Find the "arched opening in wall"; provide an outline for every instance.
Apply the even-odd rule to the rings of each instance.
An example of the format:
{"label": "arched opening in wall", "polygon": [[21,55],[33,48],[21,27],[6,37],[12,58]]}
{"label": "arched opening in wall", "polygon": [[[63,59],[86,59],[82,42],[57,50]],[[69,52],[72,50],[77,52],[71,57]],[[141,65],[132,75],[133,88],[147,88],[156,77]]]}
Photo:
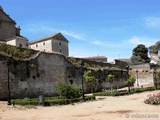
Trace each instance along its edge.
{"label": "arched opening in wall", "polygon": [[70,83],[72,86],[73,82],[73,79],[70,79]]}
{"label": "arched opening in wall", "polygon": [[62,52],[61,48],[60,50],[60,54]]}
{"label": "arched opening in wall", "polygon": [[45,45],[45,42],[43,42],[43,45]]}
{"label": "arched opening in wall", "polygon": [[22,47],[22,44],[20,43],[19,42],[19,47],[23,48]]}
{"label": "arched opening in wall", "polygon": [[38,44],[36,44],[36,47],[38,47]]}

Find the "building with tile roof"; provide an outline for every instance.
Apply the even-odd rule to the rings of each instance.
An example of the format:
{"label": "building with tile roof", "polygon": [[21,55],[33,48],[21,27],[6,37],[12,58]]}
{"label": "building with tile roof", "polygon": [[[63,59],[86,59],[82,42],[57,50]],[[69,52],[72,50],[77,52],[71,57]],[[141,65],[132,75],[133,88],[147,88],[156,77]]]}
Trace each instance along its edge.
{"label": "building with tile roof", "polygon": [[66,58],[69,54],[68,45],[69,41],[60,33],[55,33],[57,34],[53,34],[39,39],[35,40],[29,42],[29,48],[32,49],[42,51],[53,53],[51,52],[57,52],[62,54],[66,56]]}
{"label": "building with tile roof", "polygon": [[3,43],[15,46],[24,48],[28,48],[41,51],[49,52],[51,53],[56,52],[62,54],[67,57],[69,54],[68,45],[69,41],[60,33],[53,34],[45,37],[28,42],[28,40],[27,38],[20,35],[20,27],[16,27],[16,23],[10,16],[6,14],[1,6],[0,7],[0,43]]}

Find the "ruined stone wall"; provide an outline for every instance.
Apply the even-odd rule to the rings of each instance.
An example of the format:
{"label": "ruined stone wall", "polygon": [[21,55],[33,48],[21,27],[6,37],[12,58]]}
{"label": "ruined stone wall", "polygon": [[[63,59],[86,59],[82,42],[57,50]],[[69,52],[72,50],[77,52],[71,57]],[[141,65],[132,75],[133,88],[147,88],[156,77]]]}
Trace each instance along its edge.
{"label": "ruined stone wall", "polygon": [[[64,56],[59,54],[47,53],[42,53],[40,52],[36,57],[26,61],[14,60],[12,58],[12,63],[9,67],[9,77],[10,85],[11,97],[14,98],[34,97],[38,97],[39,95],[43,94],[46,96],[51,96],[55,94],[56,92],[55,85],[57,81],[58,81],[75,86],[81,86],[82,80],[81,68],[75,66]],[[116,77],[115,81],[112,86],[114,87],[118,86],[120,87],[124,86],[125,81],[127,78],[127,71],[102,69],[98,71],[96,71],[92,70],[92,73],[98,81],[95,84],[95,90],[100,89],[100,90],[104,89],[108,89],[110,86],[110,82],[109,84],[107,79],[106,79],[108,74],[115,74]],[[5,63],[7,58],[3,56],[0,56],[0,99],[6,99],[7,97],[7,67]],[[87,85],[85,82],[85,87],[86,89]],[[85,71],[88,68],[84,68]]]}
{"label": "ruined stone wall", "polygon": [[[136,87],[143,87],[141,86],[145,87],[152,86],[154,85],[153,74],[153,68],[152,70],[149,64],[139,64],[141,65],[136,65],[130,66],[130,74],[133,74],[135,76],[136,80],[135,84],[133,85]],[[136,72],[137,71],[139,72]]]}

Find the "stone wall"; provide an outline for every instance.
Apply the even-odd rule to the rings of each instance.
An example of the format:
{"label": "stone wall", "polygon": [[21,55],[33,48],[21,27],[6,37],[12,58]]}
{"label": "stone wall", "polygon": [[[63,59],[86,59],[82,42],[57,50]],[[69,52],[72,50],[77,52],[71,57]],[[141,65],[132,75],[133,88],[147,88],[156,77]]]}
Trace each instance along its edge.
{"label": "stone wall", "polygon": [[[11,93],[11,97],[14,98],[34,97],[38,97],[39,95],[43,94],[46,96],[51,96],[55,94],[56,93],[55,84],[58,81],[75,86],[81,86],[82,75],[81,72],[81,68],[74,65],[64,56],[59,54],[47,53],[40,52],[36,57],[26,61],[23,61],[11,59],[12,63],[9,67],[9,77]],[[105,63],[103,68],[101,65],[101,69],[97,70],[92,69],[92,74],[96,77],[97,81],[95,85],[95,90],[109,89],[110,85],[110,84],[106,78],[108,74],[115,74],[116,78],[115,81],[112,86],[114,87],[118,86],[119,87],[123,87],[128,74],[126,70],[122,70],[116,69],[118,70],[107,69],[111,66],[108,66],[106,70],[106,65]],[[7,57],[0,55],[0,99],[6,99],[7,97],[7,67],[5,63]],[[84,66],[84,70],[87,70],[89,68],[85,67]],[[85,82],[85,88],[87,88],[87,84]]]}
{"label": "stone wall", "polygon": [[135,76],[136,80],[136,81],[134,85],[136,87],[143,87],[141,86],[146,87],[152,86],[154,85],[153,74],[153,70],[150,66],[150,64],[139,64],[141,65],[136,65],[130,66],[130,70],[129,72]]}

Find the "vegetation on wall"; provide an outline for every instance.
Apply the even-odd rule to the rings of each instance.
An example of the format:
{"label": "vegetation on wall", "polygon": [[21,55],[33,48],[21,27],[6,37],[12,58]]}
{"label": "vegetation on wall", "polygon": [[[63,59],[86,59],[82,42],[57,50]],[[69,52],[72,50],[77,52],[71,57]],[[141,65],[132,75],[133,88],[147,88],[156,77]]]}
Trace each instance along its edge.
{"label": "vegetation on wall", "polygon": [[115,76],[111,74],[110,74],[106,76],[108,77],[107,78],[110,84],[111,84],[110,89],[112,89],[112,84],[115,79]]}
{"label": "vegetation on wall", "polygon": [[55,71],[54,75],[57,80],[55,83],[55,86],[54,86],[56,89],[58,95],[68,99],[78,98],[82,95],[82,91],[81,87],[75,87],[71,85],[65,83],[64,76],[64,72],[58,70],[56,71]]}
{"label": "vegetation on wall", "polygon": [[91,70],[87,70],[89,71],[85,71],[83,77],[85,78],[85,82],[88,82],[86,83],[91,82],[95,82],[96,80],[94,76],[92,75],[91,74]]}
{"label": "vegetation on wall", "polygon": [[96,79],[91,73],[91,70],[87,70],[86,72],[85,70],[83,77],[85,78],[86,86],[86,91],[94,93],[93,92],[95,91],[95,87]]}
{"label": "vegetation on wall", "polygon": [[12,57],[16,59],[27,59],[31,57],[33,55],[37,53],[37,51],[29,49],[22,48],[14,46],[3,44],[0,43],[0,54],[3,55],[10,57]]}

